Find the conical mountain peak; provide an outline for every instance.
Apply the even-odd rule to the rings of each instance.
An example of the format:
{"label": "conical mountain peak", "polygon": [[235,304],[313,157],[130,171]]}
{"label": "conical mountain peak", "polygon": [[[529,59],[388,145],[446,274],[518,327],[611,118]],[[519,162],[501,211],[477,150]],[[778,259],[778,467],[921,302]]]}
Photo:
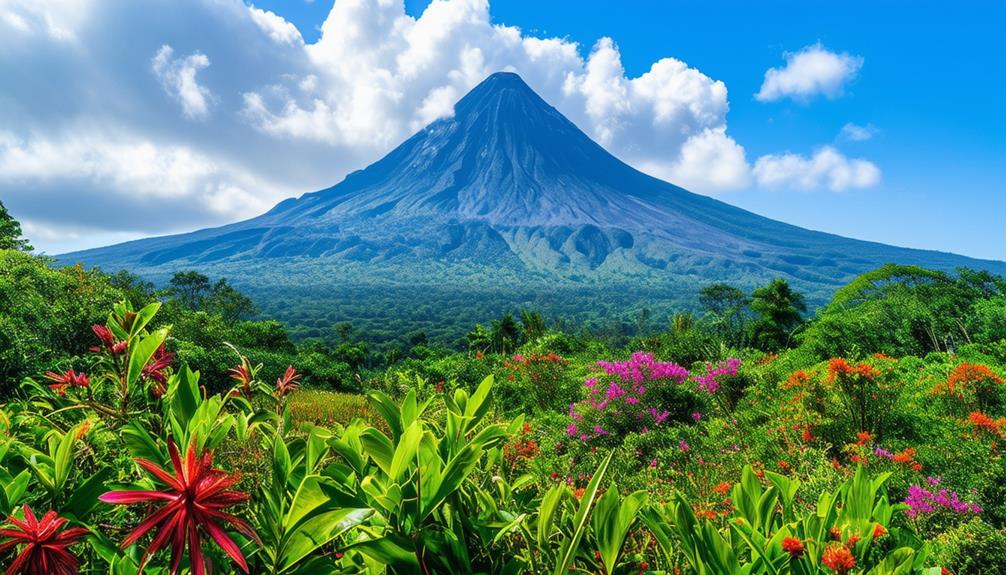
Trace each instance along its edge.
{"label": "conical mountain peak", "polygon": [[217,265],[240,270],[242,262],[267,258],[274,263],[286,258],[317,258],[321,261],[364,262],[393,276],[404,269],[425,269],[427,263],[466,262],[523,278],[524,272],[568,278],[640,277],[649,285],[672,286],[701,277],[737,283],[782,275],[822,292],[886,261],[949,269],[963,265],[1004,272],[1003,263],[979,262],[951,255],[900,249],[813,232],[768,219],[643,174],[608,153],[536,93],[519,75],[504,71],[490,75],[455,104],[454,114],[431,123],[373,164],[328,189],[284,201],[262,216],[227,226],[170,237],[149,239],[67,256],[114,270],[124,264],[153,270],[165,265]]}

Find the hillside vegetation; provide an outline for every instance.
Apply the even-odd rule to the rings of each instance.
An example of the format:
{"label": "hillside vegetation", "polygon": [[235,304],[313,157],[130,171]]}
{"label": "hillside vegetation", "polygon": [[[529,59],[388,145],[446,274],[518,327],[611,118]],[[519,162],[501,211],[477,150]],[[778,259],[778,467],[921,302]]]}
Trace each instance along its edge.
{"label": "hillside vegetation", "polygon": [[436,345],[424,332],[403,333],[406,345],[375,353],[363,330],[340,322],[329,340],[291,338],[282,324],[259,316],[252,302],[229,283],[194,272],[177,273],[160,291],[128,274],[50,267],[51,262],[25,252],[19,230],[7,226],[0,254],[0,469],[0,562],[12,573],[344,573],[861,574],[998,574],[1006,572],[1006,465],[1001,454],[1006,427],[1006,280],[966,269],[951,274],[907,266],[886,266],[855,278],[811,318],[804,297],[784,280],[771,281],[749,293],[727,284],[706,285],[694,294],[693,310],[659,322],[644,312],[618,330],[569,329],[533,311],[516,309],[469,329],[455,348]]}

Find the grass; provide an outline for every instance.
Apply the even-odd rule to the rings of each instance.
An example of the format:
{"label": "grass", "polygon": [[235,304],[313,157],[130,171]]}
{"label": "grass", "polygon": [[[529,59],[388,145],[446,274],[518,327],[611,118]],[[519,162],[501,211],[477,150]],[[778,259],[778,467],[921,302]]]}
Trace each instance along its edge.
{"label": "grass", "polygon": [[357,418],[361,419],[374,426],[381,427],[383,422],[380,416],[370,405],[364,395],[318,390],[301,390],[290,396],[288,407],[292,418],[297,423],[308,422],[321,426],[330,427],[334,424],[347,425]]}

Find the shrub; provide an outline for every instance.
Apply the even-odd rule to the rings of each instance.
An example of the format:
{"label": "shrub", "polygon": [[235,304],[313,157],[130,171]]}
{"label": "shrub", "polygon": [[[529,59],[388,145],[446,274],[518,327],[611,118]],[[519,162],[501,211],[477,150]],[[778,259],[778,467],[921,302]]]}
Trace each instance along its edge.
{"label": "shrub", "polygon": [[976,517],[939,535],[935,541],[934,559],[948,568],[951,573],[963,575],[1000,575],[1006,572],[1006,531],[988,524],[981,517]]}

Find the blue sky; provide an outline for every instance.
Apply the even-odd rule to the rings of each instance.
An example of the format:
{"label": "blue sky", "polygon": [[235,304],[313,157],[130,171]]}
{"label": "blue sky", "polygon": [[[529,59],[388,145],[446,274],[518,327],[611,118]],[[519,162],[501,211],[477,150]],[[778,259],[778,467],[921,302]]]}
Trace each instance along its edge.
{"label": "blue sky", "polygon": [[[0,87],[0,189],[0,197],[21,220],[37,245],[50,253],[228,222],[258,213],[279,199],[335,183],[347,172],[373,161],[426,121],[439,115],[486,71],[511,66],[588,133],[635,166],[764,215],[806,227],[895,245],[951,251],[977,257],[1006,259],[1006,234],[999,225],[1006,205],[1006,117],[999,103],[1006,84],[1006,41],[1001,31],[1006,3],[866,2],[623,2],[491,2],[487,13],[478,2],[425,15],[429,1],[405,1],[406,20],[365,0],[338,0],[345,13],[336,17],[331,0],[260,0],[252,7],[237,0],[151,0],[144,10],[103,0],[82,0],[52,17],[45,5],[13,0],[0,6],[0,62],[0,73],[20,80]],[[680,68],[652,75],[697,91],[682,101],[631,84],[663,58],[674,58]],[[846,65],[843,75],[817,78],[826,85],[801,89],[792,60],[802,53],[820,56],[825,64]],[[554,64],[528,61],[528,48],[517,49],[480,19],[511,27],[510,37],[557,39]],[[612,64],[597,78],[630,91],[629,108],[604,115],[618,100],[591,83],[593,65]],[[766,71],[776,68],[792,82],[770,94],[765,91]],[[660,105],[676,105],[674,119],[657,126]],[[457,54],[469,46],[480,48],[476,64]],[[576,89],[562,83],[563,74],[577,77]],[[437,26],[450,26],[450,38],[437,37]],[[328,18],[331,28],[323,42],[321,26]],[[691,147],[713,155],[688,156]]]}
{"label": "blue sky", "polygon": [[[610,2],[563,0],[536,2],[498,0],[492,3],[493,21],[518,26],[530,34],[566,37],[588,47],[605,35],[618,43],[627,75],[639,76],[657,59],[671,55],[726,83],[730,93],[729,129],[753,156],[786,150],[803,151],[839,140],[840,129],[848,122],[877,128],[869,142],[838,142],[847,154],[869,158],[883,170],[882,182],[873,189],[848,191],[837,194],[748,190],[720,198],[753,211],[798,225],[858,238],[995,259],[1006,259],[1006,229],[999,223],[1006,214],[1006,115],[1000,95],[1006,92],[1006,2],[961,3],[892,1],[828,2],[646,1],[620,2],[615,10]],[[763,82],[765,70],[782,65],[784,54],[819,42],[831,50],[862,56],[865,64],[842,98],[796,103],[789,101],[762,103],[753,98]],[[290,19],[308,40],[316,38],[333,2],[270,0],[256,3]],[[430,3],[424,0],[409,0],[405,10],[417,17]]]}

